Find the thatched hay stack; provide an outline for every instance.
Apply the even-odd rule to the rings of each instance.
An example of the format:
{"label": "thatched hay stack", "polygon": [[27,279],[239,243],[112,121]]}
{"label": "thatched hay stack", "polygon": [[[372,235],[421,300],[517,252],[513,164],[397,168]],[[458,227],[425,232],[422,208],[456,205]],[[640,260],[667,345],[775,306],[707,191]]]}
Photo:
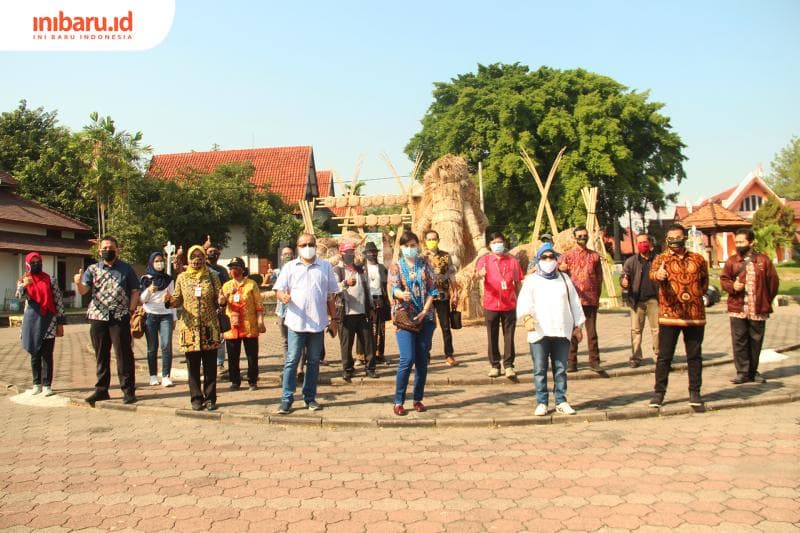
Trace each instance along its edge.
{"label": "thatched hay stack", "polygon": [[452,254],[453,261],[457,268],[468,264],[473,261],[484,244],[484,233],[489,221],[480,208],[479,194],[477,188],[470,178],[466,161],[460,156],[446,155],[433,163],[425,175],[422,186],[422,197],[413,201],[412,212],[414,219],[414,231],[422,241],[427,230],[436,230],[440,236],[440,247]]}

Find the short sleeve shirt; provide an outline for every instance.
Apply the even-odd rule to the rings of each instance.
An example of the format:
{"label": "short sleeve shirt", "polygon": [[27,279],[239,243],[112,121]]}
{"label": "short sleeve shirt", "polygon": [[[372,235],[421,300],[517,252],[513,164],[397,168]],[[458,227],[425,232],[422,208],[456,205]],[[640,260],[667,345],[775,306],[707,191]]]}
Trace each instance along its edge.
{"label": "short sleeve shirt", "polygon": [[329,295],[338,293],[340,289],[332,265],[327,261],[315,257],[315,261],[308,266],[298,258],[284,265],[274,286],[277,291],[289,292],[291,300],[285,307],[284,316],[284,325],[295,332],[322,332],[328,326],[327,301]]}
{"label": "short sleeve shirt", "polygon": [[131,266],[120,260],[116,260],[110,267],[102,261],[89,266],[84,273],[81,281],[83,285],[91,288],[92,296],[87,313],[87,319],[101,321],[120,320],[129,314],[130,299],[132,291],[139,289],[139,280]]}
{"label": "short sleeve shirt", "polygon": [[484,291],[484,309],[492,311],[508,311],[516,309],[516,283],[520,282],[524,275],[517,259],[509,254],[496,255],[491,253],[481,257],[476,264],[476,271],[481,271],[485,266]]}

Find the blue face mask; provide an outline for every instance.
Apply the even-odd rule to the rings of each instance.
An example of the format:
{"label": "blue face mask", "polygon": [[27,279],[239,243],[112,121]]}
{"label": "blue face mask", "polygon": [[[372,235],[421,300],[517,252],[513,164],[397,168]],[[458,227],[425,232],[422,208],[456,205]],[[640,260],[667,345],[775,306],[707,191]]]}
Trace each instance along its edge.
{"label": "blue face mask", "polygon": [[505,247],[504,243],[491,243],[490,246],[492,252],[495,253],[501,253],[505,251]]}
{"label": "blue face mask", "polygon": [[409,259],[418,257],[418,248],[416,247],[402,247],[402,252],[404,257]]}

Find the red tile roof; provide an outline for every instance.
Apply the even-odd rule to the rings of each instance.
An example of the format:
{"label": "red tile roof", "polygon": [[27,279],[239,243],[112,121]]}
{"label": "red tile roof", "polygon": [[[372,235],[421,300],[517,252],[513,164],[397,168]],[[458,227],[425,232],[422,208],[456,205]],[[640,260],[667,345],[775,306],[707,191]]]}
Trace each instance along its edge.
{"label": "red tile roof", "polygon": [[14,188],[18,186],[18,182],[12,175],[4,171],[0,170],[0,186],[2,186]]}
{"label": "red tile roof", "polygon": [[46,254],[57,255],[91,256],[90,250],[91,244],[88,239],[67,239],[28,234],[24,234],[4,231],[0,231],[0,251],[23,253],[31,251],[35,251]]}
{"label": "red tile roof", "polygon": [[31,200],[22,197],[6,190],[0,190],[0,221],[19,224],[39,226],[63,230],[69,230],[86,232],[91,230],[90,226],[69,217],[55,210],[51,209]]}
{"label": "red tile roof", "polygon": [[334,188],[332,187],[333,175],[331,170],[318,170],[316,173],[317,177],[319,196],[324,197],[324,196],[335,195]]}
{"label": "red tile roof", "polygon": [[268,186],[270,191],[279,194],[287,204],[293,204],[305,198],[306,189],[309,178],[309,169],[313,167],[313,150],[311,146],[296,146],[294,147],[282,147],[165,154],[156,155],[152,158],[148,172],[149,175],[169,179],[178,176],[183,172],[192,169],[202,172],[210,172],[221,164],[251,161],[255,169],[250,181],[259,189]]}
{"label": "red tile roof", "polygon": [[719,203],[723,202],[728,199],[733,192],[738,188],[738,184],[725,190],[706,199],[699,204],[698,207],[710,203]]}

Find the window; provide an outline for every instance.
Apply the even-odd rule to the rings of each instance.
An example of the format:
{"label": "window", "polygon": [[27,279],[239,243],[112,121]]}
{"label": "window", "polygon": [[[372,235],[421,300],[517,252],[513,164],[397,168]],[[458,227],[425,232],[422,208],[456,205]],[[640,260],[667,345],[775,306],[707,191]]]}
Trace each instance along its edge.
{"label": "window", "polygon": [[739,210],[743,212],[750,212],[757,211],[761,206],[763,202],[763,198],[759,196],[755,195],[751,195],[746,198],[741,202]]}

